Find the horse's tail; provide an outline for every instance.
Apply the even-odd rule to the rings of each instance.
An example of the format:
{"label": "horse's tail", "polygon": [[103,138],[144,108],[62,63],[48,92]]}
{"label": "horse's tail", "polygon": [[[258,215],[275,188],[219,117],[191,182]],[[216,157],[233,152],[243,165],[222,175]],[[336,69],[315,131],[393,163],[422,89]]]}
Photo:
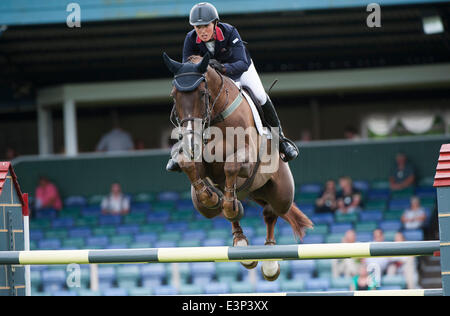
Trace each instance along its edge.
{"label": "horse's tail", "polygon": [[308,228],[313,228],[313,224],[311,220],[293,203],[287,213],[281,216],[285,220],[291,225],[293,231],[295,236],[296,236],[302,240]]}

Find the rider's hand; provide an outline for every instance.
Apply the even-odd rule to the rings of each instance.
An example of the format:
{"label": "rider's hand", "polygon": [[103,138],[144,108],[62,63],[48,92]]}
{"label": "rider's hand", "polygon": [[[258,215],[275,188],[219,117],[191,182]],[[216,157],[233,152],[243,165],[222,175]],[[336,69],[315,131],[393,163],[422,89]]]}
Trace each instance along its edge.
{"label": "rider's hand", "polygon": [[211,67],[217,70],[222,73],[225,73],[225,68],[220,62],[215,59],[210,59],[209,64]]}

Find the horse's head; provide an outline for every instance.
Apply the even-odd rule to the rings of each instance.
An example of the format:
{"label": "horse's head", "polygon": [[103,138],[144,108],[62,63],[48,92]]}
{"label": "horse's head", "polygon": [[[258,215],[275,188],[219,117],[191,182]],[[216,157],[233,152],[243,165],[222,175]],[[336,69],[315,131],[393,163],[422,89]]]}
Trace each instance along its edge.
{"label": "horse's head", "polygon": [[187,149],[192,159],[196,156],[193,152],[200,146],[193,141],[203,140],[203,130],[209,126],[209,122],[214,104],[210,105],[210,100],[211,96],[208,87],[207,72],[210,55],[206,54],[202,59],[200,56],[192,56],[188,62],[182,63],[172,60],[165,52],[163,55],[164,61],[169,70],[174,74],[173,87],[171,95],[175,103],[175,114],[178,126],[182,129],[182,137],[187,137],[186,141],[188,146]]}

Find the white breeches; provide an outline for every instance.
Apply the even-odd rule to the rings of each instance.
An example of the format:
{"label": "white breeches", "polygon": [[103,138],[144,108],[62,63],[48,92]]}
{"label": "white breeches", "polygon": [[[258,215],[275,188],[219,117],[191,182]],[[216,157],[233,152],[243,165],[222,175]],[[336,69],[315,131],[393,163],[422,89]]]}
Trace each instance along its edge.
{"label": "white breeches", "polygon": [[252,61],[247,71],[243,73],[241,77],[237,81],[240,85],[249,88],[257,99],[260,104],[263,105],[267,102],[267,95],[265,91],[264,87],[256,70]]}

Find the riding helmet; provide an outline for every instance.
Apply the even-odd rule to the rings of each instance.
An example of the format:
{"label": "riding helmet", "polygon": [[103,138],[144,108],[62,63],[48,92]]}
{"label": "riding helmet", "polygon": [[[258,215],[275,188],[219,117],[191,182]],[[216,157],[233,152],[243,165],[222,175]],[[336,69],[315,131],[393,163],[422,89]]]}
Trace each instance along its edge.
{"label": "riding helmet", "polygon": [[219,16],[217,11],[215,7],[211,4],[207,2],[202,2],[193,6],[190,12],[190,16],[189,21],[191,25],[196,26],[203,25],[207,25],[212,22],[216,20],[219,20]]}

